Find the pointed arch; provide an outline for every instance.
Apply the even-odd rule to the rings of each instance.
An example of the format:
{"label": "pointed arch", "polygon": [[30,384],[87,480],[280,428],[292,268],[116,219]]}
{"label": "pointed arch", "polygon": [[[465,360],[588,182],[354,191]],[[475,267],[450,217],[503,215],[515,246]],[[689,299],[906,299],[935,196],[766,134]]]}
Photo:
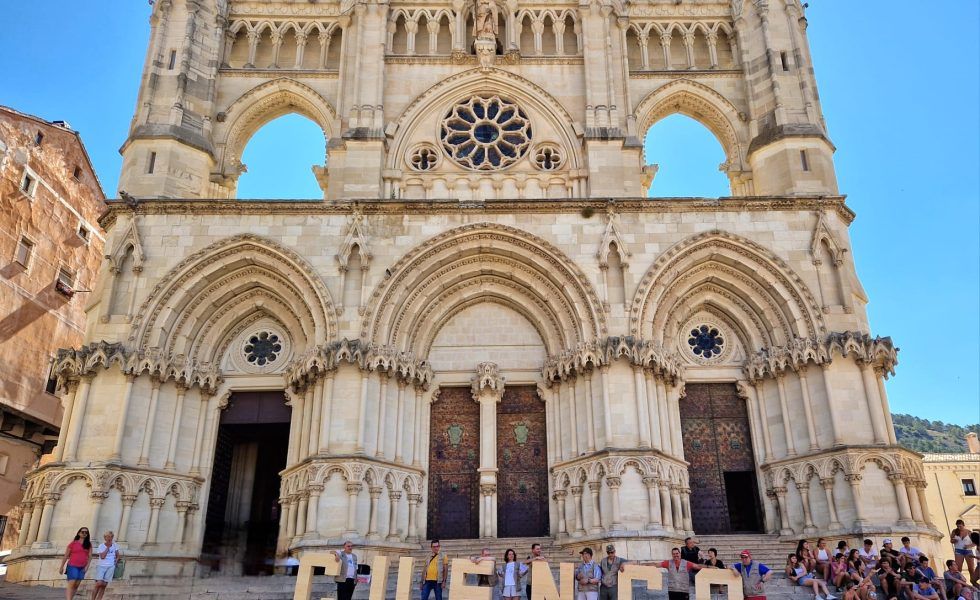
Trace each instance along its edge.
{"label": "pointed arch", "polygon": [[729,232],[713,230],[685,239],[671,247],[649,268],[640,281],[632,303],[630,330],[632,335],[661,342],[674,339],[674,334],[693,309],[708,301],[721,308],[736,322],[754,326],[755,331],[745,343],[755,345],[784,345],[795,337],[812,338],[826,333],[825,323],[813,295],[799,276],[781,259],[755,242]]}
{"label": "pointed arch", "polygon": [[453,314],[477,302],[494,301],[515,309],[531,321],[541,334],[548,354],[556,354],[579,343],[606,336],[607,327],[597,294],[579,268],[558,249],[546,241],[522,230],[494,223],[475,223],[443,232],[410,251],[390,268],[390,274],[375,289],[368,301],[362,325],[361,337],[377,344],[393,346],[402,351],[410,351],[424,359],[439,329]]}
{"label": "pointed arch", "polygon": [[138,349],[156,348],[172,355],[182,354],[191,360],[216,361],[229,341],[227,336],[243,324],[265,316],[289,331],[294,347],[298,352],[336,337],[338,330],[333,302],[321,278],[305,260],[293,251],[273,241],[251,234],[243,234],[219,241],[187,257],[164,276],[141,306],[130,333],[130,339]]}

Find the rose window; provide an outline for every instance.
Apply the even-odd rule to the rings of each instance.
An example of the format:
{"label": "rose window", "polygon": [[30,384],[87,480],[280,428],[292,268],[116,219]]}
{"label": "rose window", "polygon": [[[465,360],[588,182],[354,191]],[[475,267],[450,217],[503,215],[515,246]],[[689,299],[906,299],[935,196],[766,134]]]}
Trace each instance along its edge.
{"label": "rose window", "polygon": [[691,330],[688,343],[692,351],[695,355],[705,359],[709,359],[721,354],[725,342],[718,329],[707,325],[702,325]]}
{"label": "rose window", "polygon": [[248,363],[259,366],[264,366],[277,360],[283,348],[282,343],[278,335],[267,331],[263,331],[248,337],[243,347],[243,352]]}
{"label": "rose window", "polygon": [[530,121],[524,112],[513,103],[496,96],[475,96],[452,107],[441,125],[441,139],[444,150],[451,158],[463,167],[476,170],[492,170],[509,166],[518,160],[527,152],[531,139]]}
{"label": "rose window", "polygon": [[423,144],[414,148],[410,154],[409,159],[409,163],[412,169],[418,171],[425,171],[435,169],[438,165],[440,158],[436,149],[432,146]]}

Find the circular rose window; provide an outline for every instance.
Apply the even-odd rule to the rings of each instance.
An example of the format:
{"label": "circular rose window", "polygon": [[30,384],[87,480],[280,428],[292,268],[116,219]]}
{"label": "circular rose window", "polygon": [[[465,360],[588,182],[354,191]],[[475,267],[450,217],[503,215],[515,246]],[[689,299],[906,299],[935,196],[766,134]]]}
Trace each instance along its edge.
{"label": "circular rose window", "polygon": [[440,135],[443,147],[448,156],[465,168],[476,170],[495,170],[511,165],[522,157],[528,150],[531,140],[531,125],[527,116],[517,105],[498,96],[475,96],[453,106],[441,124]]}
{"label": "circular rose window", "polygon": [[698,327],[692,328],[688,340],[688,344],[694,354],[700,358],[707,359],[715,357],[721,354],[724,347],[725,341],[718,329],[707,324],[703,324]]}
{"label": "circular rose window", "polygon": [[246,339],[242,349],[247,363],[261,367],[274,362],[278,359],[283,349],[283,345],[278,335],[267,331],[261,331],[250,336]]}

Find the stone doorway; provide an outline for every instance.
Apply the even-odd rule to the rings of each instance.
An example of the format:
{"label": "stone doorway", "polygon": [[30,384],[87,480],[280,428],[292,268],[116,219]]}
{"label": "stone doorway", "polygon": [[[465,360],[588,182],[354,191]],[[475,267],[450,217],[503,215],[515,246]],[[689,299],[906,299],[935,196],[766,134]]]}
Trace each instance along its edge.
{"label": "stone doorway", "polygon": [[747,410],[744,401],[738,396],[735,384],[690,384],[686,384],[686,396],[679,405],[685,459],[689,462],[691,516],[694,529],[699,534],[718,534],[761,531],[761,513]]}
{"label": "stone doorway", "polygon": [[535,386],[506,386],[497,410],[497,523],[497,537],[535,537],[548,535],[549,530],[546,421],[545,404],[540,400]]}
{"label": "stone doorway", "polygon": [[280,478],[278,473],[285,468],[289,436],[290,411],[282,392],[243,392],[232,395],[219,423],[206,518],[201,560],[219,573],[233,575],[272,575],[278,535]]}
{"label": "stone doorway", "polygon": [[427,539],[469,539],[479,537],[479,504],[480,418],[479,405],[474,401],[470,387],[448,388],[440,389],[439,399],[431,404],[431,434],[429,456],[427,527]]}

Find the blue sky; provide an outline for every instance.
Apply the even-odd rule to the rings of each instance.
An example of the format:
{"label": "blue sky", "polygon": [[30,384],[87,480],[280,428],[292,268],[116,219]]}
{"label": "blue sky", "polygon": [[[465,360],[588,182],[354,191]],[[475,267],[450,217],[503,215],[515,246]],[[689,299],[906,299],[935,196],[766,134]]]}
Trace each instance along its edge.
{"label": "blue sky", "polygon": [[[893,411],[962,424],[980,422],[980,179],[980,101],[978,29],[980,2],[957,0],[933,0],[924,11],[922,2],[810,0],[808,33],[823,107],[831,138],[838,148],[835,158],[840,187],[858,216],[851,228],[852,252],[871,303],[868,308],[874,334],[891,336],[902,351],[896,377],[887,383]],[[106,191],[114,196],[121,160],[117,151],[127,135],[145,55],[149,9],[143,0],[107,3],[37,1],[2,3],[0,20],[9,24],[0,40],[0,103],[49,119],[66,119],[81,133]],[[243,158],[250,171],[241,178],[241,197],[309,197],[319,194],[309,166],[322,161],[323,144],[321,131],[301,118],[287,115],[257,133]],[[707,131],[684,117],[673,117],[658,124],[648,137],[647,158],[662,165],[653,190],[656,196],[727,195],[727,183],[716,167],[724,158],[720,147]],[[92,10],[100,4],[113,9]],[[288,142],[289,154],[279,151]]]}

